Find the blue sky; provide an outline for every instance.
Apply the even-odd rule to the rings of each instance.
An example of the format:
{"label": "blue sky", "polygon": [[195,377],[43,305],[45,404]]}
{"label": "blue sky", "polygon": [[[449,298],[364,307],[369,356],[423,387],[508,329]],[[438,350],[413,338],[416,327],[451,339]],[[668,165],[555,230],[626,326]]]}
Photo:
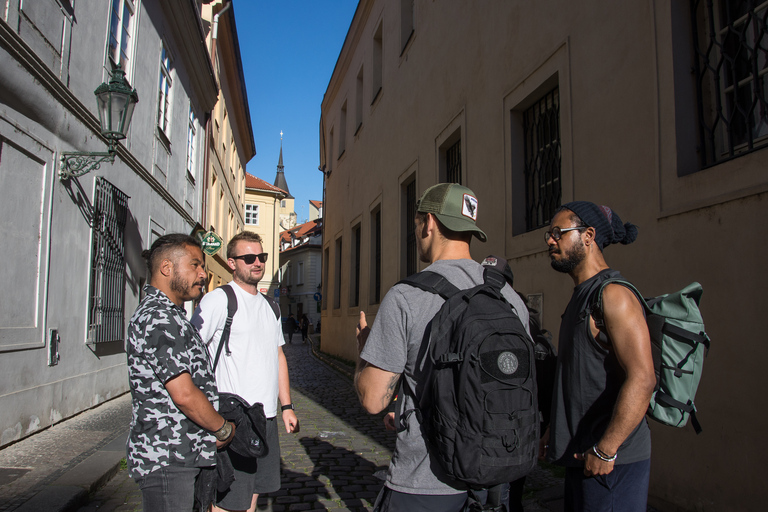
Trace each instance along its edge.
{"label": "blue sky", "polygon": [[274,183],[280,148],[280,132],[283,131],[283,160],[289,192],[295,197],[295,210],[300,221],[308,217],[308,200],[322,200],[322,173],[317,170],[319,163],[319,126],[321,102],[356,8],[357,0],[237,0],[233,2],[257,154],[247,165],[248,172],[270,183]]}

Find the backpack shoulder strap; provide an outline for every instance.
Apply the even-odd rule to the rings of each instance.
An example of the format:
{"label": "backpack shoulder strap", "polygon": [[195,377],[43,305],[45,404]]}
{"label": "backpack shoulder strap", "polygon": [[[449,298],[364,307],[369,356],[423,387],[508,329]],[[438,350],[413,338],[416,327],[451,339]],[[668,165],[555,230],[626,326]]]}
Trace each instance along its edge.
{"label": "backpack shoulder strap", "polygon": [[602,282],[595,294],[588,312],[594,318],[596,326],[599,330],[603,330],[605,326],[603,312],[603,292],[606,286],[610,284],[619,284],[629,289],[636,297],[644,310],[646,317],[651,311],[645,299],[636,287],[626,280],[619,278],[611,278]]}
{"label": "backpack shoulder strap", "polygon": [[456,286],[451,283],[442,275],[429,271],[423,271],[404,278],[396,284],[404,284],[418,288],[431,293],[439,295],[446,300],[460,291]]}
{"label": "backpack shoulder strap", "polygon": [[227,355],[231,354],[229,347],[229,339],[233,318],[238,308],[237,298],[233,288],[228,284],[219,287],[226,293],[228,299],[227,308],[228,313],[224,329],[220,338],[219,344],[213,365],[213,372],[215,372],[221,353],[223,347],[226,346],[227,350]]}
{"label": "backpack shoulder strap", "polygon": [[279,320],[280,318],[280,310],[278,302],[272,297],[269,296],[265,294],[262,294],[272,309],[274,314],[275,314],[276,319]]}

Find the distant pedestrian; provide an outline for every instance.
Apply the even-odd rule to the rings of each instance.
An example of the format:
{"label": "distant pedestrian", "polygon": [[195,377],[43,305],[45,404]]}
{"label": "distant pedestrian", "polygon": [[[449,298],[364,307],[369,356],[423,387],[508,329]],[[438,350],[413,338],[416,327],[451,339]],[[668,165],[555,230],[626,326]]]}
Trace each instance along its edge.
{"label": "distant pedestrian", "polygon": [[308,332],[310,323],[306,314],[303,314],[300,321],[300,329],[302,336],[302,341],[307,344],[308,341]]}
{"label": "distant pedestrian", "polygon": [[133,412],[127,447],[128,472],[141,489],[143,511],[193,511],[196,479],[202,468],[214,466],[216,449],[227,445],[234,436],[235,426],[217,413],[218,393],[205,349],[197,330],[186,318],[184,303],[201,297],[206,281],[203,252],[195,238],[182,234],[170,234],[157,239],[147,253],[150,281],[144,289],[145,295],[132,317],[128,326],[126,348]]}
{"label": "distant pedestrian", "polygon": [[630,244],[637,237],[637,226],[623,222],[610,208],[583,201],[566,203],[556,212],[546,236],[552,268],[571,276],[576,286],[561,322],[550,428],[542,438],[541,451],[548,446],[548,459],[566,467],[565,484],[565,511],[588,510],[642,512],[646,510],[650,469],[651,437],[645,414],[656,382],[649,333],[641,304],[630,290],[619,284],[609,284],[604,288],[601,318],[597,319],[591,313],[595,294],[605,280],[619,277],[620,273],[607,265],[603,255],[603,248],[614,243]]}
{"label": "distant pedestrian", "polygon": [[297,331],[298,327],[297,323],[292,313],[288,313],[290,314],[286,320],[286,330],[288,338],[287,342],[292,344],[292,338],[295,332]]}

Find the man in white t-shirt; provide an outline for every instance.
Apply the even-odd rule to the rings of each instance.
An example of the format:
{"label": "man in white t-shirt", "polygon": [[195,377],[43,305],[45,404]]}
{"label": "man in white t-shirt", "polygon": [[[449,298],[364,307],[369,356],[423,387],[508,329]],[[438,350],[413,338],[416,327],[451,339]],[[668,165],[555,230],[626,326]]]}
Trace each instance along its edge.
{"label": "man in white t-shirt", "polygon": [[[233,271],[233,280],[230,284],[237,298],[238,308],[233,318],[228,346],[222,350],[215,372],[218,391],[237,394],[250,404],[262,403],[267,421],[267,445],[270,451],[265,458],[249,459],[230,451],[236,479],[228,491],[218,496],[214,511],[255,511],[258,494],[280,490],[280,456],[276,416],[279,398],[281,406],[281,416],[287,433],[299,432],[299,424],[291,401],[287,362],[281,346],[285,343],[281,330],[281,323],[264,295],[258,292],[258,284],[263,276],[268,254],[263,252],[262,241],[258,234],[244,231],[232,238],[227,246],[228,265]],[[226,292],[219,288],[205,295],[193,315],[192,322],[198,329],[213,362],[217,351],[228,313]]]}

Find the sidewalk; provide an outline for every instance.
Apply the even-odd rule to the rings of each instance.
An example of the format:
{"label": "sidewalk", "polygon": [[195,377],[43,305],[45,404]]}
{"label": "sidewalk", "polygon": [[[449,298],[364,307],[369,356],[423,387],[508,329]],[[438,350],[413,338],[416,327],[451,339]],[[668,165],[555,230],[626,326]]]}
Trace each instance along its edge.
{"label": "sidewalk", "polygon": [[[293,398],[301,427],[300,433],[291,435],[281,431],[282,487],[280,491],[259,498],[257,511],[329,510],[369,511],[382,483],[394,443],[394,435],[384,429],[381,417],[368,415],[360,406],[350,382],[351,367],[327,357],[319,356],[330,364],[322,364],[307,345],[295,343],[284,347],[290,370]],[[141,510],[141,495],[137,486],[119,466],[125,454],[124,443],[130,416],[130,395],[123,396],[0,451],[0,468],[18,468],[15,473],[0,469],[0,512],[17,510],[24,511],[136,512]],[[562,481],[546,470],[538,468],[528,477],[524,504],[526,512],[562,511]]]}

